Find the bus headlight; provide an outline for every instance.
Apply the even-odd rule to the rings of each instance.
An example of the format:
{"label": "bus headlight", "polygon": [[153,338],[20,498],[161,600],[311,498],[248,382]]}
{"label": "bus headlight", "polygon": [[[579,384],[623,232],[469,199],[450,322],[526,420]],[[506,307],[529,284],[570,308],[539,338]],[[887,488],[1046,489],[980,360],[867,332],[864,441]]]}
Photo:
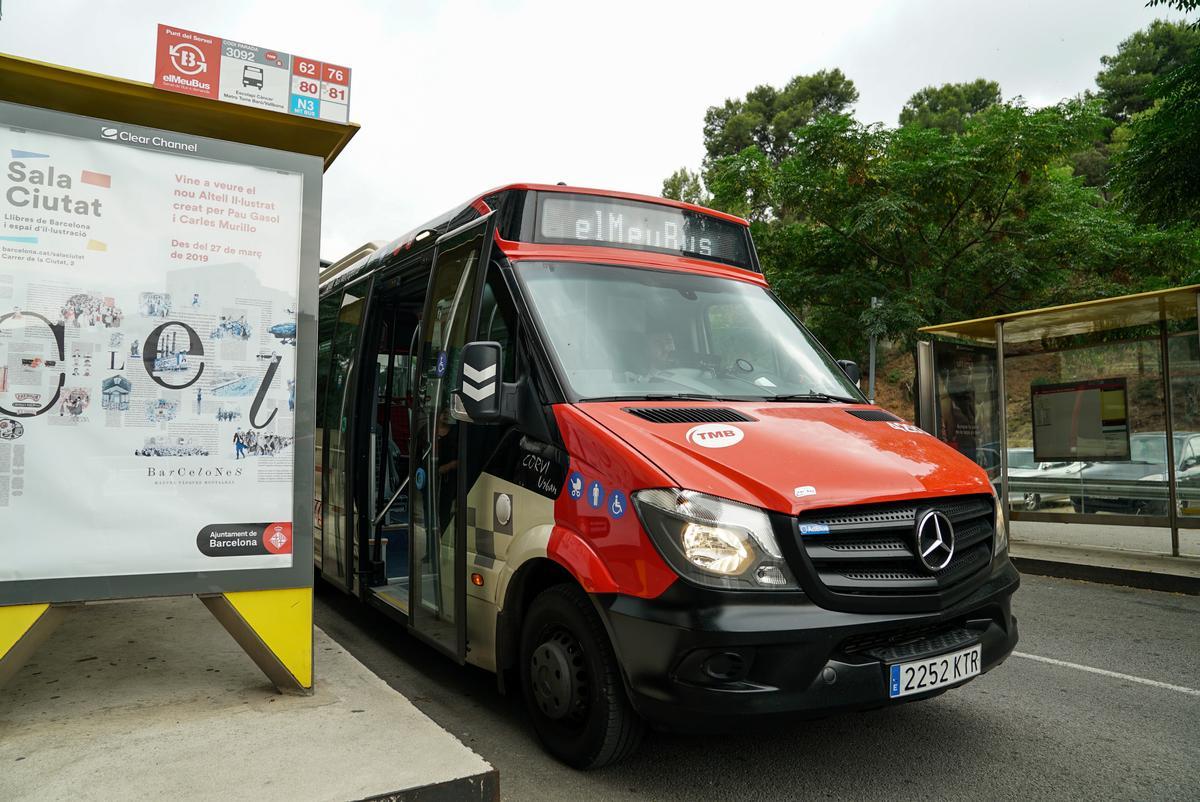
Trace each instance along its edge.
{"label": "bus headlight", "polygon": [[767,515],[760,509],[693,491],[676,489],[653,489],[634,492],[633,501],[644,528],[668,564],[683,577],[701,585],[726,589],[795,589],[797,585],[783,557]]}
{"label": "bus headlight", "polygon": [[1007,550],[1008,544],[1008,532],[1001,504],[1004,503],[998,497],[994,497],[994,556],[998,556]]}

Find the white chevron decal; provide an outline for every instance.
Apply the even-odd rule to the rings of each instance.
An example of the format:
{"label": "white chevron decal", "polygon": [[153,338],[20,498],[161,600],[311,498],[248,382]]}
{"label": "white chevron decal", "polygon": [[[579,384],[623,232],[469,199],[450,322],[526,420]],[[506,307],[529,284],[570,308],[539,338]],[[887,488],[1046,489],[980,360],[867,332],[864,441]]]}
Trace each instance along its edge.
{"label": "white chevron decal", "polygon": [[478,383],[491,378],[496,374],[497,366],[494,364],[480,370],[474,369],[470,365],[463,363],[463,369],[464,375],[473,382]]}
{"label": "white chevron decal", "polygon": [[495,393],[495,384],[490,384],[478,388],[468,384],[464,384],[462,388],[463,393],[475,401],[481,401],[491,396]]}

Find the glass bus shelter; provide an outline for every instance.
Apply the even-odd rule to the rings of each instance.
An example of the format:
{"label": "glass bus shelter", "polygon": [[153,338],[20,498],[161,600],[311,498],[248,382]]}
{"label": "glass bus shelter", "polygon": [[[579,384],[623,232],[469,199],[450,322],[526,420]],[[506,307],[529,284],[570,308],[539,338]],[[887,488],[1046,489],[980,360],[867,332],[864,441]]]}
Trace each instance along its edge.
{"label": "glass bus shelter", "polygon": [[992,478],[1005,505],[1013,539],[1056,545],[1111,548],[1200,558],[1200,284],[1178,288],[925,327],[917,351],[919,425],[977,462]]}

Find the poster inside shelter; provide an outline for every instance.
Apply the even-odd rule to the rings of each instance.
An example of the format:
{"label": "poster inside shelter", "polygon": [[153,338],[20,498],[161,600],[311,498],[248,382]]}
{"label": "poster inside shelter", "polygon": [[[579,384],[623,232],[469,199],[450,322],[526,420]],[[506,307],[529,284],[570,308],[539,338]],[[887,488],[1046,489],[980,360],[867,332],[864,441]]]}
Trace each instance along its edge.
{"label": "poster inside shelter", "polygon": [[1094,461],[1128,461],[1131,457],[1129,414],[1126,379],[1113,378],[1031,386],[1031,406],[1033,421],[1034,459],[1040,462],[1085,460]]}
{"label": "poster inside shelter", "polygon": [[291,567],[297,316],[303,175],[194,156],[184,141],[138,148],[125,129],[105,128],[97,141],[0,126],[0,404],[0,581]]}
{"label": "poster inside shelter", "polygon": [[999,480],[999,444],[1000,407],[998,393],[997,369],[994,349],[935,340],[934,347],[937,380],[936,436],[982,467],[993,481]]}

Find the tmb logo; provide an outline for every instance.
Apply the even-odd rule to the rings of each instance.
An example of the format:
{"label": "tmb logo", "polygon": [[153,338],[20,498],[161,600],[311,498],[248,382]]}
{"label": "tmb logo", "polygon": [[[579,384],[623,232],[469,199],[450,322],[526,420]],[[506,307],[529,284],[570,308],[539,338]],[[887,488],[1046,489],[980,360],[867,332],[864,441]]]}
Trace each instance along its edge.
{"label": "tmb logo", "polygon": [[725,448],[741,442],[744,436],[744,432],[736,426],[728,424],[703,424],[690,428],[686,435],[686,439],[696,445],[706,448]]}

